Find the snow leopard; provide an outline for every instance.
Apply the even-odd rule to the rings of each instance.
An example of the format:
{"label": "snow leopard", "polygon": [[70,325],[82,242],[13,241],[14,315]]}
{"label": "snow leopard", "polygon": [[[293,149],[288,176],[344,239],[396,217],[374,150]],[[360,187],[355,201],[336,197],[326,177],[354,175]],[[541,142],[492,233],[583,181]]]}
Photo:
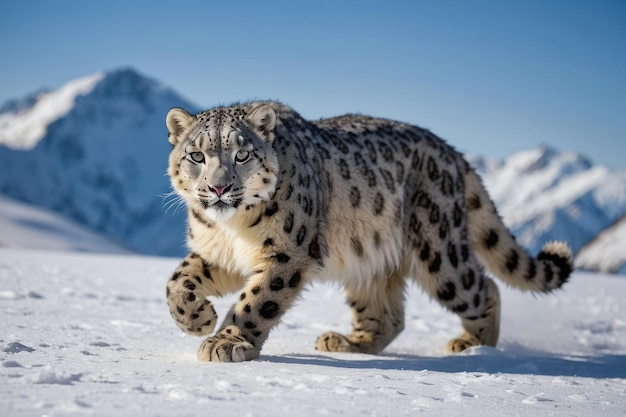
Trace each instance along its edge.
{"label": "snow leopard", "polygon": [[[500,295],[493,276],[523,291],[549,293],[562,286],[573,271],[571,249],[562,241],[547,242],[535,258],[519,245],[501,219],[481,180],[462,154],[429,130],[397,121],[355,114],[310,121],[280,102],[258,101],[216,107],[193,115],[180,108],[172,108],[165,117],[171,149],[168,171],[174,191],[185,204],[188,215],[187,243],[189,251],[167,283],[167,300],[172,318],[185,333],[205,337],[196,355],[200,361],[234,362],[258,359],[264,342],[312,279],[340,282],[352,314],[352,333],[325,332],[314,343],[318,351],[376,354],[385,349],[404,328],[405,287],[413,280],[433,299],[460,318],[462,332],[446,345],[451,354],[478,345],[496,346],[500,325]],[[218,317],[210,298],[237,292],[236,301],[214,335]]]}

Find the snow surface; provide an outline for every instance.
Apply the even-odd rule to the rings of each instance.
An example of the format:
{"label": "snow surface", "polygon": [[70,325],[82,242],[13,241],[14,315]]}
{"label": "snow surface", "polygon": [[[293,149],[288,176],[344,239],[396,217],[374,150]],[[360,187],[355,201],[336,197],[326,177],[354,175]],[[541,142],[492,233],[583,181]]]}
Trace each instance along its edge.
{"label": "snow surface", "polygon": [[588,244],[584,246],[576,256],[576,265],[587,270],[598,270],[602,272],[616,272],[622,274],[626,274],[626,214],[620,220],[610,227],[606,229]]}
{"label": "snow surface", "polygon": [[105,75],[102,71],[91,75],[70,81],[54,92],[43,92],[37,95],[32,106],[25,109],[17,108],[15,112],[10,111],[0,114],[0,143],[13,149],[30,150],[46,135],[48,126],[68,113],[73,107],[77,97],[89,93]]}
{"label": "snow surface", "polygon": [[53,212],[8,198],[0,194],[0,246],[18,248],[44,249],[121,254],[128,254],[133,251],[125,248],[121,243],[117,244],[106,238]]}
{"label": "snow surface", "polygon": [[[623,416],[626,404],[626,279],[597,274],[575,273],[570,282],[554,295],[537,297],[501,287],[503,303],[501,342],[497,349],[482,347],[449,357],[441,354],[446,342],[459,331],[458,320],[412,286],[407,294],[406,331],[381,355],[322,354],[313,349],[316,336],[327,330],[348,331],[351,318],[339,288],[317,284],[311,286],[297,306],[288,312],[279,328],[272,333],[258,361],[235,364],[197,363],[195,353],[201,339],[182,334],[171,319],[165,301],[165,284],[179,260],[138,256],[81,254],[0,248],[0,387],[0,408],[3,416],[67,416],[78,415],[121,416],[155,415],[174,416],[310,416],[314,415],[387,416],[429,415],[434,416]],[[218,314],[224,315],[233,298],[215,300]]]}

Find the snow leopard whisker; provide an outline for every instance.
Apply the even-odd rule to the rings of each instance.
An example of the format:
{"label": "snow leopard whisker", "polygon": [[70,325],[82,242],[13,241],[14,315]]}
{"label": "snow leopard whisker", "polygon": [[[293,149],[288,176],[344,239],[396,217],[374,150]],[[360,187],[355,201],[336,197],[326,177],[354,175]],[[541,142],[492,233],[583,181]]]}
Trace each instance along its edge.
{"label": "snow leopard whisker", "polygon": [[174,207],[173,216],[178,212],[178,210],[185,207],[185,202],[184,198],[176,193],[176,191],[171,191],[171,192],[159,195],[163,200],[163,206],[165,209],[165,213],[168,213],[171,208]]}

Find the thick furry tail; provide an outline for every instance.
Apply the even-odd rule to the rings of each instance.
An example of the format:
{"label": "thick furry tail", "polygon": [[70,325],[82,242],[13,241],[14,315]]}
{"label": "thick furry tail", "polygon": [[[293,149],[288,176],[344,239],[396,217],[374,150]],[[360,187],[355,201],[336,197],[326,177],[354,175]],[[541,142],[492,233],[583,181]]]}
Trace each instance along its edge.
{"label": "thick furry tail", "polygon": [[487,270],[510,285],[525,291],[544,292],[550,292],[560,287],[566,282],[573,270],[573,260],[570,248],[566,243],[557,241],[546,243],[535,259],[520,246],[500,218],[492,201],[474,170],[469,167],[467,171],[465,192],[468,215],[468,228],[471,244],[476,254]]}

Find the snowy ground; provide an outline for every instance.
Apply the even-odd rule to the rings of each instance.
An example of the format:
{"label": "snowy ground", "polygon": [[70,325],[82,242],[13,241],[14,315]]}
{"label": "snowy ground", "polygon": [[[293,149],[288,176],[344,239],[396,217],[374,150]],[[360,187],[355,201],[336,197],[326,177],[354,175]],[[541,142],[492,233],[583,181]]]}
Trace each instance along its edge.
{"label": "snowy ground", "polygon": [[[181,333],[170,318],[164,299],[165,283],[179,260],[133,256],[43,252],[21,249],[0,249],[0,415],[5,416],[61,416],[82,415],[113,416],[339,416],[479,415],[486,416],[623,416],[626,409],[626,278],[577,272],[565,289],[552,296],[535,297],[503,288],[503,326],[499,348],[478,348],[462,355],[446,356],[441,353],[446,341],[459,330],[457,319],[423,296],[417,288],[409,289],[406,331],[380,356],[317,353],[312,347],[317,335],[329,329],[344,331],[349,329],[349,312],[338,289],[315,284],[272,334],[259,360],[240,364],[198,364],[194,354],[201,340]],[[217,300],[218,313],[223,314],[232,300]]]}

